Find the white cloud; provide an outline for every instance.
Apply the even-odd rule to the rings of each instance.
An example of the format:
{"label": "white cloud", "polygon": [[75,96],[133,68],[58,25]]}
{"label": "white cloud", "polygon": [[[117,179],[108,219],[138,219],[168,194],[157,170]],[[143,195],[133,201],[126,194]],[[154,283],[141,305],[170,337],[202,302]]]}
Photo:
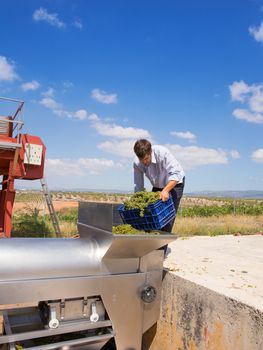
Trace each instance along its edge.
{"label": "white cloud", "polygon": [[173,145],[169,144],[165,146],[171,151],[174,156],[182,165],[186,169],[190,169],[195,168],[199,166],[213,164],[227,164],[228,162],[227,152],[220,149],[204,148],[205,147],[189,146],[185,147],[178,145]]}
{"label": "white cloud", "polygon": [[40,87],[40,83],[38,81],[34,80],[30,81],[32,82],[28,82],[21,85],[21,86],[24,92],[25,91],[32,91],[36,90]]}
{"label": "white cloud", "polygon": [[237,159],[241,158],[240,153],[236,150],[231,150],[230,152],[229,150],[229,154],[233,159]]}
{"label": "white cloud", "polygon": [[89,115],[88,119],[91,121],[99,121],[99,117],[94,113],[90,114],[92,115]]}
{"label": "white cloud", "polygon": [[48,88],[48,90],[42,93],[43,96],[48,97],[54,97],[55,91],[53,88]]}
{"label": "white cloud", "polygon": [[257,114],[244,109],[235,109],[233,112],[234,117],[241,120],[245,120],[245,121],[258,124],[262,124],[263,122],[263,115],[258,113]]}
{"label": "white cloud", "polygon": [[44,8],[40,7],[39,9],[34,11],[33,16],[34,21],[39,22],[41,21],[46,22],[49,24],[58,28],[61,29],[66,27],[66,24],[58,18],[58,14],[56,13],[48,13],[48,11]]}
{"label": "white cloud", "polygon": [[131,158],[135,157],[134,156],[133,148],[135,140],[126,140],[118,141],[114,140],[116,141],[106,141],[102,143],[100,143],[97,147],[102,150],[109,153],[119,156],[120,157]]}
{"label": "white cloud", "polygon": [[73,115],[75,119],[76,118],[82,120],[87,119],[88,115],[87,111],[85,109],[81,109],[75,112],[74,113]]}
{"label": "white cloud", "polygon": [[263,42],[263,23],[262,21],[258,27],[252,26],[249,27],[249,32],[253,37],[256,41],[261,42]]}
{"label": "white cloud", "polygon": [[97,88],[91,91],[91,97],[97,101],[104,104],[112,104],[117,103],[118,99],[117,98],[117,94],[113,93],[112,94],[108,94],[104,91],[101,90]]}
{"label": "white cloud", "polygon": [[243,81],[236,81],[231,85],[229,86],[231,97],[233,101],[239,102],[246,105],[246,108],[238,108],[234,109],[233,113],[232,113],[235,118],[247,121],[247,122],[259,124],[263,123],[263,84],[254,84],[250,86]]}
{"label": "white cloud", "polygon": [[4,81],[11,82],[19,78],[15,71],[15,66],[13,62],[9,61],[8,60],[5,56],[0,56],[0,81]]}
{"label": "white cloud", "polygon": [[185,139],[190,141],[194,141],[196,139],[196,135],[195,135],[189,131],[183,132],[172,131],[171,133],[170,131],[170,134],[179,138]]}
{"label": "white cloud", "polygon": [[248,85],[243,81],[236,81],[229,86],[231,97],[233,101],[237,101],[244,102],[245,98],[245,95],[250,92],[250,89]]}
{"label": "white cloud", "polygon": [[72,24],[74,26],[79,29],[82,29],[83,27],[82,21],[79,19],[75,20]]}
{"label": "white cloud", "polygon": [[[71,112],[64,109],[62,104],[58,103],[53,97],[54,91],[51,87],[47,92],[42,93],[42,95],[46,96],[39,103],[49,109],[56,115],[60,116],[61,117],[66,117],[71,119],[75,119],[84,120],[88,118],[88,112],[84,109],[80,109],[76,111]],[[51,96],[53,96],[52,97],[48,97]]]}
{"label": "white cloud", "polygon": [[92,125],[98,133],[98,134],[111,137],[113,138],[122,139],[132,139],[134,140],[142,138],[151,138],[150,134],[147,130],[138,128],[128,127],[124,127],[119,125],[113,124],[103,123],[100,119],[96,114],[95,114],[90,115],[88,119],[92,121]]}
{"label": "white cloud", "polygon": [[[112,124],[104,124],[101,120],[95,113],[87,118],[93,122],[93,126],[99,134],[113,138],[113,140],[108,140],[97,145],[100,150],[113,154],[120,157],[129,158],[133,158],[134,156],[133,148],[135,140],[139,138],[146,138],[151,139],[151,135],[147,130],[132,128],[125,128],[121,126]],[[228,157],[236,159],[240,157],[239,152],[234,150],[230,151],[225,151],[220,149],[216,149],[197,147],[183,147],[179,145],[167,145],[167,146],[175,156],[183,165],[187,169],[195,168],[201,165],[216,164],[227,164],[229,160]],[[172,132],[177,133],[182,137],[189,139],[194,139],[195,135],[189,132]]]}
{"label": "white cloud", "polygon": [[[195,168],[199,166],[213,164],[227,164],[229,160],[228,157],[236,158],[235,159],[239,157],[239,153],[236,151],[225,151],[220,149],[216,149],[193,146],[189,146],[185,147],[178,145],[167,144],[166,146],[171,152],[174,156],[183,166],[187,170]],[[114,140],[116,141],[107,141],[99,144],[98,148],[104,151],[115,155],[120,157],[129,158],[134,158],[134,154],[133,150],[134,142],[133,140],[124,140],[120,141]]]}
{"label": "white cloud", "polygon": [[263,163],[263,148],[259,149],[258,149],[253,152],[251,156],[252,160],[258,163]]}
{"label": "white cloud", "polygon": [[78,176],[84,176],[88,174],[95,175],[101,173],[110,169],[113,169],[120,166],[120,164],[116,163],[111,160],[100,158],[102,159],[92,158],[80,158],[78,159],[46,159],[46,167],[45,169],[48,173],[63,176],[73,175]]}
{"label": "white cloud", "polygon": [[249,100],[249,105],[250,109],[254,112],[262,113],[263,111],[263,91],[261,90],[256,93],[253,94]]}
{"label": "white cloud", "polygon": [[84,120],[88,118],[88,114],[86,110],[82,109],[79,110],[75,112],[71,112],[63,109],[55,109],[54,108],[53,113],[61,117],[66,117],[71,119],[75,119]]}
{"label": "white cloud", "polygon": [[61,108],[61,105],[54,100],[53,98],[49,97],[44,97],[40,102],[40,104],[52,110],[57,110]]}
{"label": "white cloud", "polygon": [[149,138],[150,136],[149,132],[146,130],[137,128],[129,127],[123,127],[118,125],[112,124],[104,124],[100,122],[94,123],[94,127],[99,134],[102,135],[120,139],[132,139]]}

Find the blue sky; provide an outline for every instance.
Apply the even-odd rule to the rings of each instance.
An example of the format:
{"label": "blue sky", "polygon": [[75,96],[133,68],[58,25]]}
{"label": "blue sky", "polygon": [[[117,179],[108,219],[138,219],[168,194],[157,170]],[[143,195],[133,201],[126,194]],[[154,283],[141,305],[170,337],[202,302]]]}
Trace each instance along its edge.
{"label": "blue sky", "polygon": [[[186,171],[186,192],[208,190],[261,190],[263,181],[263,1],[255,0],[158,0],[129,0],[125,1],[109,0],[70,1],[60,0],[41,1],[35,0],[10,0],[1,2],[0,13],[0,95],[25,100],[25,132],[41,137],[47,148],[45,174],[50,188],[72,189],[76,188],[126,190],[133,190],[133,179],[132,166],[134,141],[139,138],[149,138],[153,143],[167,146]],[[23,181],[22,187],[39,185]]]}

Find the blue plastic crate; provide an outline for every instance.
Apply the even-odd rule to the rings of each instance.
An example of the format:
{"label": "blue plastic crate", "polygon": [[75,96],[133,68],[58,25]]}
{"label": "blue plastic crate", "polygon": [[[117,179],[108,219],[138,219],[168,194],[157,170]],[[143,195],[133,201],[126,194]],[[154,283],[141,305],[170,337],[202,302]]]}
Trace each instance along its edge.
{"label": "blue plastic crate", "polygon": [[143,230],[159,230],[162,228],[174,218],[176,214],[174,204],[170,194],[168,201],[164,202],[162,200],[158,200],[155,202],[147,206],[144,210],[144,215],[142,218],[140,215],[140,210],[138,209],[125,210],[124,205],[121,205],[118,210],[122,219],[125,224],[129,224],[136,229]]}

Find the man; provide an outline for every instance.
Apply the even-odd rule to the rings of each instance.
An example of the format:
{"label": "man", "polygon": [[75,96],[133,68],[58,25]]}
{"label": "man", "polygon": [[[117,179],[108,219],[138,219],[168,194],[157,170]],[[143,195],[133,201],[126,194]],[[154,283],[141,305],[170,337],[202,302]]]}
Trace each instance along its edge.
{"label": "man", "polygon": [[[144,175],[149,179],[153,187],[151,191],[160,191],[160,199],[166,202],[169,198],[169,194],[171,194],[177,212],[180,201],[183,194],[185,179],[185,174],[182,167],[179,163],[173,156],[168,149],[163,146],[155,145],[152,146],[148,140],[144,139],[139,139],[134,145],[134,151],[137,157],[135,158],[133,166],[134,168],[134,191],[136,192],[144,190]],[[174,219],[161,229],[162,231],[171,232],[174,224]]]}

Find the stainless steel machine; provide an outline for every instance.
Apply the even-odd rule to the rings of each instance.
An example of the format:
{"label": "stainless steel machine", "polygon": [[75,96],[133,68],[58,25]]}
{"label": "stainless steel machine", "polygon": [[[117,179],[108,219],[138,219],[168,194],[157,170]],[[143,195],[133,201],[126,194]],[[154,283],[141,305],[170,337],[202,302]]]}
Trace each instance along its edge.
{"label": "stainless steel machine", "polygon": [[164,253],[159,248],[175,239],[174,235],[167,234],[153,235],[112,235],[112,226],[121,223],[115,204],[88,203],[82,202],[79,208],[78,227],[80,238],[65,239],[61,238],[48,239],[44,238],[19,238],[1,239],[0,244],[0,310],[3,321],[3,331],[0,337],[0,349],[37,349],[41,350],[52,349],[85,349],[90,350],[109,349],[111,344],[118,350],[141,350],[143,334],[159,319]]}

